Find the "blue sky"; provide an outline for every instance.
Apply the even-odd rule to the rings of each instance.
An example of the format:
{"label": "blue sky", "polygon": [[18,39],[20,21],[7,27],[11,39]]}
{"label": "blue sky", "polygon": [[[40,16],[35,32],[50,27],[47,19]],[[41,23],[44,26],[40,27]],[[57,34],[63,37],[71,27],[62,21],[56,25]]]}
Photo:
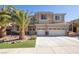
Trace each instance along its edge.
{"label": "blue sky", "polygon": [[65,17],[65,21],[69,21],[73,20],[77,18],[79,18],[79,5],[14,5],[14,7],[18,8],[16,9],[28,10],[34,12],[43,11],[48,12],[49,11],[55,13],[66,13]]}

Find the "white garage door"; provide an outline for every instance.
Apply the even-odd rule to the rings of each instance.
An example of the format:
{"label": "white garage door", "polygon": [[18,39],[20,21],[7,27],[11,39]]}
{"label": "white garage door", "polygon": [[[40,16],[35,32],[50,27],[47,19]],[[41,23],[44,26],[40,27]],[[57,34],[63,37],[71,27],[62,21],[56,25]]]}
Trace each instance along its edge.
{"label": "white garage door", "polygon": [[43,36],[44,34],[45,36],[45,30],[37,30],[37,35]]}
{"label": "white garage door", "polygon": [[65,32],[65,30],[49,30],[49,35],[51,36],[55,36],[58,35],[56,36],[62,35],[66,35]]}

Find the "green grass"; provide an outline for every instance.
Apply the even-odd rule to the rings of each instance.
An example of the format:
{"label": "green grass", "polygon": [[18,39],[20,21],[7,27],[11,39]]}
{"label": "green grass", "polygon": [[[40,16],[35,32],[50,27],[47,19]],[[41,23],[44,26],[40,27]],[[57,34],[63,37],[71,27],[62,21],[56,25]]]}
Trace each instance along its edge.
{"label": "green grass", "polygon": [[9,42],[0,43],[0,47],[1,49],[4,48],[26,48],[31,47],[35,47],[36,40],[35,39],[33,40],[29,40],[21,42],[22,41],[17,41],[16,43],[12,44]]}

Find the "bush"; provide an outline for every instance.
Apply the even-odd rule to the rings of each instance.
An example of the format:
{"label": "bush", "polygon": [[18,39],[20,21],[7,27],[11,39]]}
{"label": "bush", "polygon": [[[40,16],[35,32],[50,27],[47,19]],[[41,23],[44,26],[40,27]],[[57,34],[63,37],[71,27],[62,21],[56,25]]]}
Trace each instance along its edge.
{"label": "bush", "polygon": [[31,38],[31,40],[35,40],[36,39],[36,35],[32,35]]}
{"label": "bush", "polygon": [[76,36],[76,33],[72,32],[69,32],[69,36],[73,37]]}
{"label": "bush", "polygon": [[19,35],[19,33],[14,31],[7,31],[7,34],[10,35]]}
{"label": "bush", "polygon": [[5,40],[0,40],[0,43],[3,43],[4,41]]}

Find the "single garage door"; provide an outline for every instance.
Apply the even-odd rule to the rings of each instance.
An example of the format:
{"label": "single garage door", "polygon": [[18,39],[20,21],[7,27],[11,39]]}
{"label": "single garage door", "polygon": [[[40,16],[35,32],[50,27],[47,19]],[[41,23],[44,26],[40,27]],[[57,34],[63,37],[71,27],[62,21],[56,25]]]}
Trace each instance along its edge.
{"label": "single garage door", "polygon": [[49,30],[49,36],[61,36],[62,34],[62,36],[66,35],[65,30]]}
{"label": "single garage door", "polygon": [[45,36],[45,30],[37,30],[37,35],[40,36]]}

